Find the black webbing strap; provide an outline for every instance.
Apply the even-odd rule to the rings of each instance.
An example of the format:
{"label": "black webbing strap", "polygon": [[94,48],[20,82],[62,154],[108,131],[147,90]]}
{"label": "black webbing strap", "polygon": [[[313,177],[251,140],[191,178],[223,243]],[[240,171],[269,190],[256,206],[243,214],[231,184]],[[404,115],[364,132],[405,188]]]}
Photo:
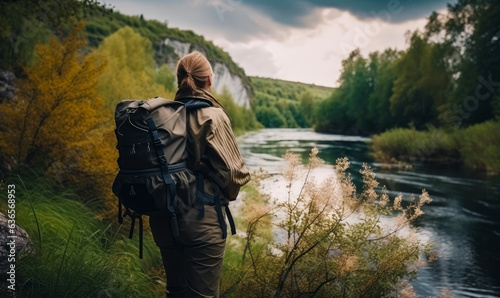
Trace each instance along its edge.
{"label": "black webbing strap", "polygon": [[205,204],[213,204],[215,208],[217,215],[218,221],[222,231],[224,240],[227,236],[227,227],[222,210],[222,206],[226,206],[226,213],[230,226],[232,235],[236,234],[236,230],[234,220],[230,211],[227,201],[221,202],[218,186],[213,185],[214,192],[215,192],[213,197],[206,195],[204,188],[204,174],[198,171],[197,190],[198,216],[198,220],[204,217],[204,208]]}
{"label": "black webbing strap", "polygon": [[222,230],[222,237],[224,240],[227,236],[227,228],[226,224],[222,211],[221,203],[220,198],[218,191],[218,188],[216,188],[214,198],[215,208],[220,226]]}
{"label": "black webbing strap", "polygon": [[236,229],[235,225],[234,220],[231,213],[228,205],[230,204],[227,202],[226,202],[222,205],[225,206],[226,206],[226,213],[230,226],[232,236],[236,234]]}
{"label": "black webbing strap", "polygon": [[118,200],[118,220],[119,224],[122,224],[123,222],[122,208],[122,204],[120,200]]}
{"label": "black webbing strap", "polygon": [[197,193],[198,213],[198,219],[202,219],[204,216],[205,195],[204,186],[204,174],[200,172],[198,173],[197,186]]}
{"label": "black webbing strap", "polygon": [[142,216],[139,216],[139,256],[141,260],[143,256],[143,221]]}
{"label": "black webbing strap", "polygon": [[156,125],[151,117],[146,119],[146,123],[147,123],[152,135],[155,147],[160,163],[160,165],[164,182],[167,188],[167,209],[170,214],[170,218],[171,230],[173,236],[177,238],[179,235],[177,220],[172,201],[174,200],[176,191],[175,188],[175,184],[169,172],[168,167],[168,162],[164,153],[161,142]]}
{"label": "black webbing strap", "polygon": [[135,226],[135,222],[138,217],[139,221],[139,258],[142,259],[143,255],[143,222],[142,215],[135,212],[133,213],[132,214],[128,208],[124,215],[125,216],[127,215],[131,217],[131,227],[129,233],[129,239],[132,239]]}

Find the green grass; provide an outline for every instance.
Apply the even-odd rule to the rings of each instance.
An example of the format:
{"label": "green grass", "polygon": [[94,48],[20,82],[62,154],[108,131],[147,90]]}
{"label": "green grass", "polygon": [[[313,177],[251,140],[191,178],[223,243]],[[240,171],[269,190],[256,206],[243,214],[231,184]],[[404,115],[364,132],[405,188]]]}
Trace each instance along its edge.
{"label": "green grass", "polygon": [[500,174],[500,121],[488,121],[483,123],[474,125],[455,133],[455,138],[459,144],[459,149],[463,162],[469,167],[484,170],[490,174]]}
{"label": "green grass", "polygon": [[391,162],[395,159],[402,161],[417,162],[442,162],[446,163],[455,162],[460,162],[464,164],[468,167],[485,171],[491,174],[500,174],[500,121],[494,121],[492,120],[465,128],[450,132],[439,129],[430,128],[429,130],[419,131],[413,128],[398,128],[392,129],[380,134],[374,135],[370,143],[371,150],[376,160],[384,162]]}
{"label": "green grass", "polygon": [[[238,285],[241,279],[244,279],[248,269],[248,263],[243,264],[243,256],[247,239],[238,235],[233,235],[228,238],[225,252],[221,282],[221,297],[239,297],[238,289]],[[240,190],[245,194],[243,199],[244,205],[239,216],[234,218],[235,224],[238,230],[246,232],[248,227],[248,223],[244,217],[247,208],[253,204],[268,204],[268,197],[260,193],[258,189],[259,182],[264,176],[264,174],[252,172],[252,180]],[[266,240],[272,239],[272,225],[260,226],[261,234],[268,238]],[[260,251],[267,241],[257,241],[252,243],[252,251]],[[248,259],[248,252],[246,256]]]}
{"label": "green grass", "polygon": [[[158,285],[158,278],[149,278],[148,271],[154,267],[161,266],[159,251],[149,235],[145,235],[143,260],[138,259],[138,249],[137,232],[133,240],[125,239],[124,235],[128,227],[128,220],[123,227],[104,224],[89,207],[80,202],[72,190],[61,191],[51,188],[45,179],[23,174],[19,177],[10,174],[4,185],[16,184],[16,223],[26,231],[35,245],[34,252],[16,260],[17,297],[126,297],[156,297],[164,295]],[[6,190],[2,188],[2,198],[0,205],[3,213],[6,209]],[[26,191],[22,185],[26,183]]]}

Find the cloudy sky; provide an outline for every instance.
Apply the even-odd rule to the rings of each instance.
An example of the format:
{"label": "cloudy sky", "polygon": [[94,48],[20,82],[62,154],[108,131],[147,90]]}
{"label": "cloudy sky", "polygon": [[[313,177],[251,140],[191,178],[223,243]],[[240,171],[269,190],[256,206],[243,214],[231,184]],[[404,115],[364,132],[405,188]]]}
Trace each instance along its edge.
{"label": "cloudy sky", "polygon": [[167,22],[169,27],[192,30],[221,47],[230,54],[235,62],[245,69],[246,75],[269,77],[335,87],[341,71],[341,62],[353,48],[360,48],[365,57],[370,52],[383,50],[388,47],[402,49],[407,47],[404,36],[406,31],[422,30],[426,23],[426,19],[432,11],[445,12],[447,3],[453,3],[457,0],[310,0],[126,0],[107,0],[118,11],[130,15],[138,15],[143,14],[146,19],[154,19]]}

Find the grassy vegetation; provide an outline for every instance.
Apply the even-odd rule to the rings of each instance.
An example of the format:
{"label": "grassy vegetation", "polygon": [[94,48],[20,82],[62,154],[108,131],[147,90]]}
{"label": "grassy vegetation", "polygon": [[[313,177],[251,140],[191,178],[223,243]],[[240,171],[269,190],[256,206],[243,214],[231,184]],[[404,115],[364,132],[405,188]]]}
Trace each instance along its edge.
{"label": "grassy vegetation", "polygon": [[[160,277],[151,278],[148,274],[149,270],[162,266],[159,252],[148,232],[144,234],[144,259],[138,259],[138,249],[137,234],[132,241],[124,238],[128,228],[127,219],[123,228],[102,222],[97,216],[90,203],[84,204],[78,201],[77,195],[71,190],[57,190],[49,186],[46,179],[37,177],[35,173],[28,176],[26,168],[20,176],[22,180],[13,174],[5,181],[5,185],[16,184],[16,223],[26,231],[35,245],[34,252],[16,261],[17,295],[21,297],[128,297],[159,297],[164,293]],[[7,200],[5,196],[7,192],[2,190],[0,209],[5,213]],[[25,182],[27,191],[22,186]]]}
{"label": "grassy vegetation", "polygon": [[391,162],[395,159],[408,162],[427,162],[431,161],[446,162],[460,162],[471,168],[481,169],[491,174],[499,174],[500,168],[500,121],[489,121],[471,126],[451,132],[447,132],[441,129],[432,128],[425,131],[419,131],[414,128],[405,129],[401,128],[392,129],[380,134],[373,136],[371,143],[371,148],[375,159],[384,162]]}
{"label": "grassy vegetation", "polygon": [[255,97],[251,107],[255,112],[258,121],[262,123],[265,127],[286,127],[290,128],[303,127],[310,127],[316,103],[329,96],[333,92],[334,88],[302,83],[267,78],[251,77],[252,85],[254,89]]}
{"label": "grassy vegetation", "polygon": [[455,133],[455,137],[459,145],[459,150],[464,164],[472,168],[476,168],[485,170],[491,174],[496,174],[500,173],[500,121],[489,121],[471,126],[468,127]]}
{"label": "grassy vegetation", "polygon": [[[226,246],[221,282],[221,287],[220,291],[222,297],[239,297],[239,285],[247,273],[244,262],[245,259],[246,249],[252,249],[252,251],[260,251],[266,243],[272,241],[273,236],[270,221],[262,222],[256,227],[259,231],[259,235],[266,240],[257,241],[253,242],[250,248],[246,247],[248,240],[244,237],[248,235],[249,223],[249,214],[255,213],[255,211],[263,208],[267,208],[269,198],[261,193],[258,189],[261,179],[267,176],[262,172],[254,172],[252,175],[252,180],[241,189],[244,203],[239,212],[240,215],[234,218],[236,227],[239,232],[235,235],[229,236]],[[241,232],[245,233],[242,236]]]}

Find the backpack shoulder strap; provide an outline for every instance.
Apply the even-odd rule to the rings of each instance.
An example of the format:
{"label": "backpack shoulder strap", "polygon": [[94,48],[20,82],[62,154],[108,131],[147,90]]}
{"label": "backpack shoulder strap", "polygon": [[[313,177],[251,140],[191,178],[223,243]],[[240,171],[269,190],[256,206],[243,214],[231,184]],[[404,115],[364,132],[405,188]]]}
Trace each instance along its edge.
{"label": "backpack shoulder strap", "polygon": [[177,99],[176,101],[182,102],[186,108],[188,112],[191,111],[206,107],[211,107],[212,105],[209,101],[198,98],[192,97],[193,98],[189,97],[190,98],[185,98]]}

